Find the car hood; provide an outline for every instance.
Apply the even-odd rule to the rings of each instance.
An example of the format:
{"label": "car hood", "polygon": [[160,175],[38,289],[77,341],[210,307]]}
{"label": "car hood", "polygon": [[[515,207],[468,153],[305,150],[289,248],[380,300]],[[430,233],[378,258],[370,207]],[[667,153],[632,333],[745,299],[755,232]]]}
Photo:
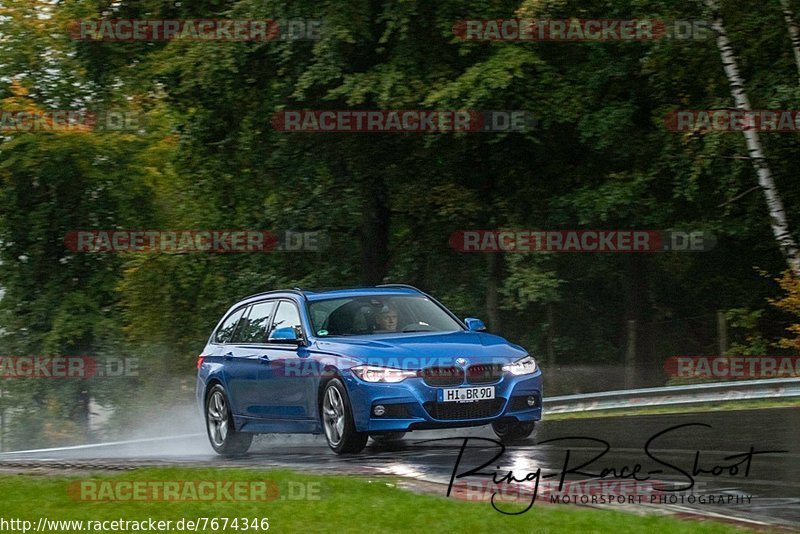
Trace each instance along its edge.
{"label": "car hood", "polygon": [[362,364],[379,365],[404,369],[417,369],[434,366],[446,366],[460,364],[456,359],[464,358],[467,364],[488,363],[509,363],[525,356],[527,352],[520,346],[513,344],[498,336],[484,333],[472,332],[428,332],[424,333],[386,334],[358,337],[359,336],[316,339],[315,346],[320,352],[329,353],[351,358]]}

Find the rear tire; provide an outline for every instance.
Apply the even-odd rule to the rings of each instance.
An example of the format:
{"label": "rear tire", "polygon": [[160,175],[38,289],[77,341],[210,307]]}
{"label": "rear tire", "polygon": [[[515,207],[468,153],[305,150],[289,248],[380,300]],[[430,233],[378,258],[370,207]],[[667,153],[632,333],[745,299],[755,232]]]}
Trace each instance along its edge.
{"label": "rear tire", "polygon": [[337,454],[354,454],[362,451],[366,445],[369,435],[365,432],[357,432],[352,413],[352,409],[346,389],[340,379],[334,377],[325,386],[320,403],[320,415],[328,446]]}
{"label": "rear tire", "polygon": [[211,446],[219,455],[238,455],[246,453],[252,442],[253,434],[236,432],[228,398],[223,385],[217,384],[211,388],[206,397],[205,415],[207,432]]}
{"label": "rear tire", "polygon": [[492,424],[492,429],[503,444],[521,441],[529,437],[535,428],[535,422],[496,422]]}

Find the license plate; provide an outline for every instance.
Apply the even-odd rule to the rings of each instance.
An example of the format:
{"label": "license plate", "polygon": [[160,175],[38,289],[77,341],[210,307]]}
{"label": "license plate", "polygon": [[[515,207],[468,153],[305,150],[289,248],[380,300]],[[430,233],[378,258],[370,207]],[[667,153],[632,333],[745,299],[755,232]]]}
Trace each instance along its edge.
{"label": "license plate", "polygon": [[438,402],[473,402],[483,400],[490,400],[495,398],[495,386],[487,386],[485,387],[451,388],[438,390]]}

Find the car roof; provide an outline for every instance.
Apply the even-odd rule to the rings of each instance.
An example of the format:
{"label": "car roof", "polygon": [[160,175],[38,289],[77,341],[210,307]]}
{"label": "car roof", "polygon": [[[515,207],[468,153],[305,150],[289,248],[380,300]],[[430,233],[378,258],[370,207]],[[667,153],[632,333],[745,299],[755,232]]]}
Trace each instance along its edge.
{"label": "car roof", "polygon": [[299,296],[311,301],[325,300],[336,298],[346,298],[375,295],[426,295],[416,287],[400,284],[388,284],[379,286],[331,289],[302,289],[298,288],[281,290],[270,291],[249,296],[239,301],[240,304],[248,301],[271,297],[284,297]]}
{"label": "car roof", "polygon": [[344,298],[375,295],[423,295],[423,293],[415,288],[396,286],[377,286],[373,287],[351,288],[318,291],[303,291],[309,301],[322,300],[334,298]]}

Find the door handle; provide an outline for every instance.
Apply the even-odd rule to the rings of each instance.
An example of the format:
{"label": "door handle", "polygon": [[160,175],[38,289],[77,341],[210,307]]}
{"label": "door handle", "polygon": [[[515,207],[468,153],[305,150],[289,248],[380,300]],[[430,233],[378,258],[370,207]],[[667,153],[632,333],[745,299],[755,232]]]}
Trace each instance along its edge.
{"label": "door handle", "polygon": [[229,352],[225,354],[223,356],[225,360],[230,360],[234,357],[233,352]]}

